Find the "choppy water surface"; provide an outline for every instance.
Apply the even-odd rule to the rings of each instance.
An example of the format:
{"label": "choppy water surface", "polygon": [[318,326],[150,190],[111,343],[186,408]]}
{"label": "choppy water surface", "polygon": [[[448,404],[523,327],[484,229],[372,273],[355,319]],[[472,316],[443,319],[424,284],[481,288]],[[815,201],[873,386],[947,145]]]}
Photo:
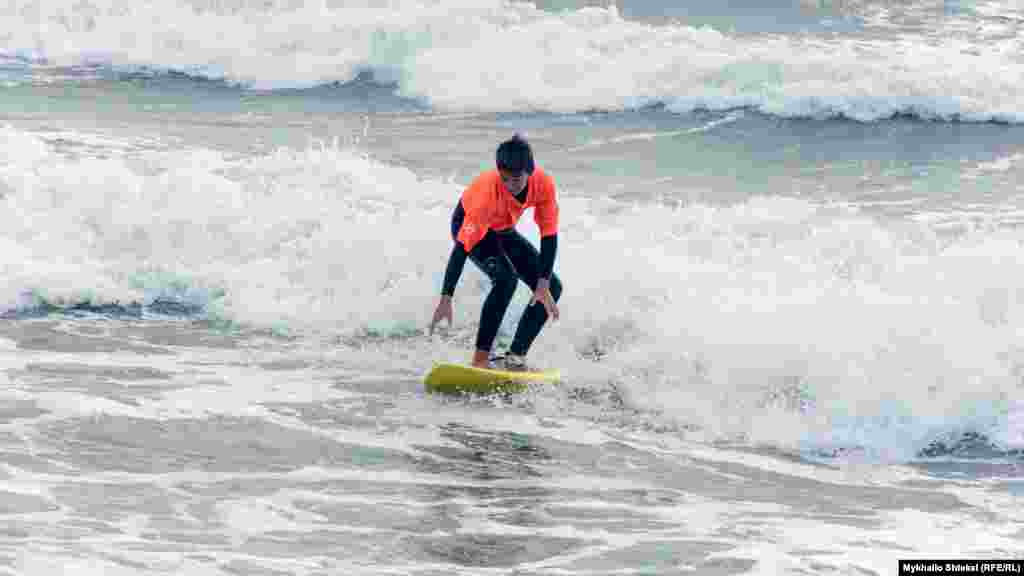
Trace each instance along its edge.
{"label": "choppy water surface", "polygon": [[[944,557],[1019,558],[1024,552],[1022,274],[1021,6],[1015,2],[724,2],[712,6],[644,1],[606,2],[135,2],[90,0],[69,4],[17,0],[0,21],[0,574],[39,574],[890,574],[898,559]],[[512,397],[452,398],[425,394],[420,379],[434,361],[466,361],[488,281],[469,266],[457,291],[454,328],[426,335],[449,249],[448,216],[465,184],[493,161],[494,145],[515,131],[524,132],[558,187],[562,214],[557,269],[566,286],[560,321],[547,327],[530,354],[532,364],[560,368],[565,382]],[[521,289],[498,338],[506,345],[528,297]],[[519,230],[538,241],[529,216]]]}

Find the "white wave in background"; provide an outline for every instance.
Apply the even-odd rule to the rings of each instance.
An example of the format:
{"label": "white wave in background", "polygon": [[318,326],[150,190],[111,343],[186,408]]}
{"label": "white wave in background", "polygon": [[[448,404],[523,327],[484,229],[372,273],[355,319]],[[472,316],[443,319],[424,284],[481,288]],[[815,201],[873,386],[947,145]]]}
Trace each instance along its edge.
{"label": "white wave in background", "polygon": [[619,110],[663,103],[673,110],[748,108],[785,117],[846,117],[867,122],[903,114],[946,120],[1020,122],[1024,117],[1024,71],[1020,35],[977,38],[935,30],[926,35],[902,33],[885,36],[739,36],[678,24],[655,25],[624,20],[615,8],[589,7],[551,14],[530,4],[495,0],[395,0],[387,3],[347,1],[224,3],[83,0],[75,4],[11,0],[0,23],[0,53],[47,62],[49,67],[108,66],[121,70],[175,71],[266,89],[307,87],[351,80],[368,70],[380,81],[397,83],[400,94],[452,111],[544,111]]}
{"label": "white wave in background", "polygon": [[[1024,372],[1024,260],[1021,230],[979,227],[958,235],[940,234],[925,222],[880,222],[851,210],[776,197],[756,198],[733,206],[626,204],[609,199],[581,197],[562,189],[563,225],[558,270],[566,285],[562,319],[545,330],[532,355],[538,364],[560,366],[573,384],[588,386],[616,385],[628,406],[644,411],[644,421],[695,426],[710,437],[817,450],[865,447],[884,456],[908,457],[942,434],[978,430],[1008,448],[1021,445],[1020,415],[1013,416]],[[150,302],[163,297],[202,306],[210,316],[244,324],[357,338],[374,334],[396,337],[396,349],[463,357],[468,351],[421,336],[437,297],[449,249],[448,218],[463,184],[422,179],[408,169],[383,164],[345,147],[317,146],[237,160],[209,150],[113,152],[106,158],[70,158],[36,135],[5,127],[0,134],[0,308],[82,302]],[[472,334],[487,285],[474,266],[468,266],[456,295],[456,332]],[[512,328],[527,296],[521,289],[505,326]],[[520,228],[536,240],[537,230],[528,216]]]}

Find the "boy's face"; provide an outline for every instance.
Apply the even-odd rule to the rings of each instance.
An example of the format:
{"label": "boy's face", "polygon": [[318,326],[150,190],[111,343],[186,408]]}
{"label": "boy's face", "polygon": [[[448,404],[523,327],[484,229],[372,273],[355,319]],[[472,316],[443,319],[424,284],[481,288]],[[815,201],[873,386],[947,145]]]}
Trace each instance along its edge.
{"label": "boy's face", "polygon": [[520,172],[516,173],[504,170],[499,170],[502,182],[508,192],[513,195],[520,194],[527,184],[529,176],[529,174],[525,172]]}

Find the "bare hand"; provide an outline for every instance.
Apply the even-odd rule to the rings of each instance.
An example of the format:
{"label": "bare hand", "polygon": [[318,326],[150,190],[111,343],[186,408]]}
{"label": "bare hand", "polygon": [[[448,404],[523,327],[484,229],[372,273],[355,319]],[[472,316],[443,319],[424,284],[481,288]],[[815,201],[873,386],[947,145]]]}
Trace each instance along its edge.
{"label": "bare hand", "polygon": [[451,328],[452,324],[453,311],[451,297],[446,295],[443,295],[434,312],[430,327],[430,334],[433,335],[435,327],[442,319],[447,319],[449,329]]}
{"label": "bare hand", "polygon": [[530,304],[531,305],[540,302],[544,307],[549,317],[557,321],[559,317],[559,311],[556,303],[549,289],[549,280],[545,279],[539,279]]}

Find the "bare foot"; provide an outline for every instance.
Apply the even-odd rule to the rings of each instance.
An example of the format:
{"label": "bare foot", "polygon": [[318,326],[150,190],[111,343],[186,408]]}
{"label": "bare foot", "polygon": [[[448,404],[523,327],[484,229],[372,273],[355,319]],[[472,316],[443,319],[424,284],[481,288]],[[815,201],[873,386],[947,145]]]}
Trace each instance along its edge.
{"label": "bare foot", "polygon": [[474,367],[479,368],[486,369],[490,368],[490,357],[489,351],[476,350],[474,353],[471,364]]}

